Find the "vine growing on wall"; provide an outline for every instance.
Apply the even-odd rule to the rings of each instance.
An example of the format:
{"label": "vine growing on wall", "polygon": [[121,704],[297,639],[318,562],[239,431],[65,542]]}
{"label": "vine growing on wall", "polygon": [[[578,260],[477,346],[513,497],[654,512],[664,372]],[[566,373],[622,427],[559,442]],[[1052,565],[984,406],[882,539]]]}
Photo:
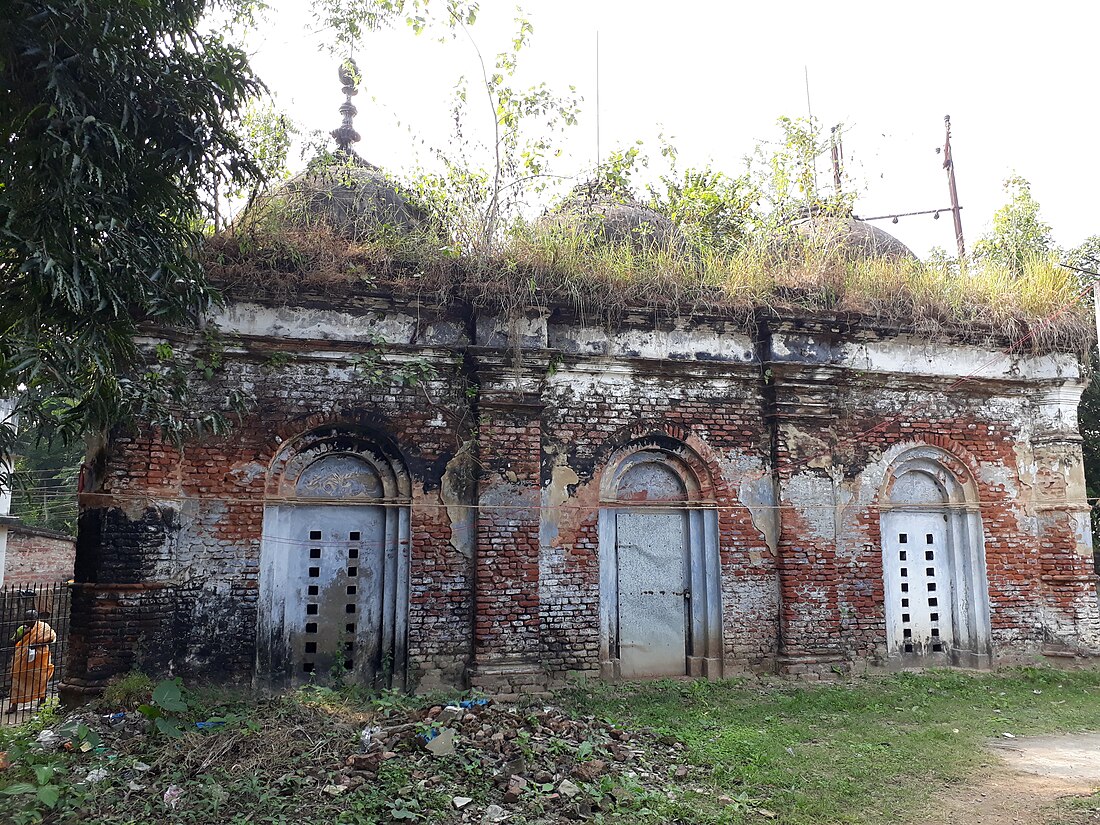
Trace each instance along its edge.
{"label": "vine growing on wall", "polygon": [[431,361],[423,357],[417,357],[403,362],[391,363],[386,358],[388,347],[384,336],[372,334],[365,349],[348,359],[356,375],[372,386],[390,386],[394,385],[418,387],[438,377],[438,370]]}
{"label": "vine growing on wall", "polygon": [[[124,383],[132,382],[141,384],[141,402],[135,412],[135,420],[158,430],[165,439],[178,445],[189,439],[225,435],[253,408],[254,400],[243,388],[226,383],[226,340],[216,326],[208,324],[198,339],[178,348],[164,340],[156,345],[144,371],[133,376],[119,378]],[[203,397],[203,404],[190,403],[197,393]]]}

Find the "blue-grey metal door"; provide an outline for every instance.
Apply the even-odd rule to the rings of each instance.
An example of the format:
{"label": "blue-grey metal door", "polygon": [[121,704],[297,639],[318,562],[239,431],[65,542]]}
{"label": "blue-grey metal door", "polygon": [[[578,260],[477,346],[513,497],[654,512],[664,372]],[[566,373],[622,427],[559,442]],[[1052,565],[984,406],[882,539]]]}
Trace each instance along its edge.
{"label": "blue-grey metal door", "polygon": [[685,511],[620,512],[616,514],[616,538],[618,609],[618,636],[620,675],[625,678],[680,676],[686,673],[688,610],[690,596],[687,572],[687,519]]}
{"label": "blue-grey metal door", "polygon": [[923,655],[949,652],[953,645],[953,591],[952,571],[948,559],[946,519],[945,514],[932,512],[894,511],[883,516],[884,574],[888,647],[891,653]]}
{"label": "blue-grey metal door", "polygon": [[364,505],[306,505],[289,508],[290,554],[285,605],[285,622],[290,631],[290,651],[297,682],[309,678],[311,673],[319,676],[351,671],[359,681],[372,681],[384,664],[381,660],[382,615],[386,541],[384,507]]}

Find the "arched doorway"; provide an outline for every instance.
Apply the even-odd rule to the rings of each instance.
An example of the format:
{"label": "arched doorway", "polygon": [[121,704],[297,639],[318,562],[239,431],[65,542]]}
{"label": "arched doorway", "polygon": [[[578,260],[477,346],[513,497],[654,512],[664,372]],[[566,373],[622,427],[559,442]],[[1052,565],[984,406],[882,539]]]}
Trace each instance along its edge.
{"label": "arched doorway", "polygon": [[264,513],[257,647],[257,675],[279,684],[295,684],[336,675],[364,685],[387,686],[404,684],[408,603],[409,479],[397,457],[360,433],[331,430],[311,433],[284,449],[273,464]]}
{"label": "arched doorway", "polygon": [[976,485],[956,459],[935,447],[916,447],[905,452],[892,464],[880,496],[887,651],[891,657],[909,657],[972,666],[987,664],[991,653],[988,594],[983,537]]}
{"label": "arched doorway", "polygon": [[695,470],[678,454],[651,446],[637,446],[621,451],[609,465],[601,485],[600,534],[601,590],[601,669],[606,678],[648,678],[690,675],[720,677],[722,659],[720,577],[717,541],[717,514],[712,502],[704,500]]}

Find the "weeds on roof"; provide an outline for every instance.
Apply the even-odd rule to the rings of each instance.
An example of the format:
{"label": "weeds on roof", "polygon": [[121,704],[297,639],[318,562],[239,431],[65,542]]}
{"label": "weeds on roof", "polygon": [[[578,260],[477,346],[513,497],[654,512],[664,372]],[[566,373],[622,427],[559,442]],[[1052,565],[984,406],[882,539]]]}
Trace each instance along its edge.
{"label": "weeds on roof", "polygon": [[486,256],[468,256],[431,228],[408,233],[381,226],[350,240],[320,224],[292,227],[275,220],[260,220],[213,237],[206,253],[212,277],[230,293],[252,294],[257,288],[274,297],[303,291],[336,294],[356,290],[394,292],[441,303],[457,298],[506,312],[533,305],[570,308],[585,322],[614,325],[627,313],[641,311],[664,317],[714,315],[748,323],[760,312],[787,317],[854,315],[871,323],[908,328],[925,337],[966,340],[1003,346],[1008,341],[1029,352],[1086,352],[1093,338],[1090,313],[1077,278],[1050,257],[1030,257],[1019,275],[989,262],[971,262],[960,270],[954,262],[860,256],[840,241],[797,235],[754,237],[735,252],[606,241],[589,231],[558,223],[536,222],[513,226],[495,252]]}

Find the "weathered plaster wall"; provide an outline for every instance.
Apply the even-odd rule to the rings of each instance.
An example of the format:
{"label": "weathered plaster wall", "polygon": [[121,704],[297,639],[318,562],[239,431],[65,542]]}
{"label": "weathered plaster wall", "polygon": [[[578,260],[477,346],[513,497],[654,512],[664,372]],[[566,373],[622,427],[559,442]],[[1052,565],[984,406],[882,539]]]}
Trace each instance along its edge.
{"label": "weathered plaster wall", "polygon": [[771,363],[777,400],[778,474],[785,504],[783,564],[790,573],[784,595],[785,647],[794,669],[846,659],[882,663],[885,651],[881,536],[879,532],[880,487],[892,457],[907,447],[923,444],[937,445],[957,459],[976,480],[985,549],[994,658],[1045,650],[1060,634],[1060,645],[1084,651],[1096,648],[1096,599],[1083,479],[1075,412],[1081,388],[1078,366],[1070,356],[1018,357],[966,345],[920,342],[907,335],[856,344],[830,329],[778,333],[772,339]]}
{"label": "weathered plaster wall", "polygon": [[[593,673],[599,662],[599,569],[597,523],[602,475],[614,450],[632,442],[652,443],[673,453],[683,444],[706,461],[699,471],[713,485],[710,501],[718,510],[726,670],[764,668],[776,649],[775,617],[778,610],[775,555],[747,502],[760,502],[759,481],[764,476],[762,456],[768,449],[758,389],[759,368],[753,365],[735,367],[700,360],[710,354],[698,344],[693,362],[641,359],[628,366],[569,355],[546,383],[543,428],[544,478],[542,547],[543,589],[543,640],[547,664],[552,673]],[[772,513],[759,513],[763,523]]]}
{"label": "weathered plaster wall", "polygon": [[[411,678],[426,685],[463,683],[469,658],[472,608],[472,552],[469,508],[457,458],[470,436],[461,358],[429,348],[387,354],[385,370],[413,357],[430,359],[439,377],[417,386],[373,383],[354,369],[352,359],[377,340],[369,331],[377,314],[342,315],[341,341],[334,334],[303,347],[299,341],[259,335],[272,321],[249,307],[245,324],[242,311],[223,317],[224,331],[233,334],[235,321],[247,334],[226,352],[226,369],[215,378],[214,393],[238,387],[256,400],[253,410],[228,437],[190,443],[180,449],[164,445],[155,434],[115,436],[107,447],[94,491],[84,495],[77,577],[82,594],[74,634],[77,655],[68,682],[92,684],[133,665],[188,674],[215,673],[241,680],[252,679],[256,650],[257,602],[265,487],[270,465],[282,442],[321,426],[357,426],[395,443],[412,478],[409,634]],[[385,331],[403,330],[407,338],[434,338],[438,329],[410,315],[403,325],[387,317]],[[282,319],[278,331],[309,329],[315,315],[269,310]],[[444,317],[438,337],[453,335],[454,325]]]}
{"label": "weathered plaster wall", "polygon": [[[866,662],[883,665],[886,653],[880,512],[882,484],[896,455],[915,445],[935,445],[974,481],[987,565],[993,656],[1092,651],[1100,639],[1075,408],[1082,384],[1073,356],[1001,356],[995,347],[924,341],[903,331],[875,330],[848,322],[820,323],[626,317],[614,331],[581,323],[564,312],[534,309],[513,320],[481,316],[464,306],[433,307],[384,296],[351,296],[344,303],[314,295],[289,306],[255,300],[232,304],[218,320],[231,342],[213,394],[238,387],[257,402],[249,417],[227,438],[171,447],[150,435],[116,435],[109,443],[83,503],[74,608],[72,685],[95,685],[130,666],[249,679],[253,673],[265,484],[280,444],[316,427],[360,427],[393,445],[412,477],[408,636],[411,680],[422,687],[470,682],[494,690],[530,690],[574,674],[601,674],[601,579],[599,518],[605,469],[619,450],[640,443],[690,462],[717,522],[722,673],[750,669],[815,674]],[[439,375],[422,387],[371,383],[353,369],[354,358],[372,351],[380,337],[387,341],[386,370],[413,359],[433,364]]]}

